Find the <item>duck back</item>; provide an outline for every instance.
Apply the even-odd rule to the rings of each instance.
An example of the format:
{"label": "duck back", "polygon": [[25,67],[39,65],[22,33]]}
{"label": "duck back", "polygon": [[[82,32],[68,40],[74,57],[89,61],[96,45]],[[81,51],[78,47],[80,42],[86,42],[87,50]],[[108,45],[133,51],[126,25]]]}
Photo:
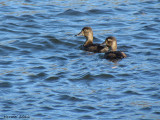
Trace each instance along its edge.
{"label": "duck back", "polygon": [[99,53],[103,53],[108,51],[109,50],[107,46],[104,46],[106,47],[99,45],[101,44],[89,44],[91,45],[83,46],[83,49],[90,52]]}
{"label": "duck back", "polygon": [[127,56],[124,52],[118,51],[109,51],[111,52],[106,52],[104,56],[106,59],[121,59],[127,57]]}

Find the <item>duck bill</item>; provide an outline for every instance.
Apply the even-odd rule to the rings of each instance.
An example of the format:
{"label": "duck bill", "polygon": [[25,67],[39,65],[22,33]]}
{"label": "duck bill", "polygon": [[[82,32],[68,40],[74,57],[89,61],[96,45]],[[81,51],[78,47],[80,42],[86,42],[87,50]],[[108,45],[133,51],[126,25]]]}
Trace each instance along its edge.
{"label": "duck bill", "polygon": [[82,31],[76,35],[74,36],[83,36],[83,32]]}
{"label": "duck bill", "polygon": [[106,43],[104,42],[100,45],[102,46],[106,46]]}

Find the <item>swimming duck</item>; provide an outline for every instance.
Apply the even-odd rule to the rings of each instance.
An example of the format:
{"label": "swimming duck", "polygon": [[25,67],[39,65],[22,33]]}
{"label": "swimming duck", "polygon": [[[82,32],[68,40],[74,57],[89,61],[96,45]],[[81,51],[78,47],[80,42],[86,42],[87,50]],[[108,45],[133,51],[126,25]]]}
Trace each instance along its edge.
{"label": "swimming duck", "polygon": [[98,53],[101,53],[106,52],[110,49],[105,45],[106,46],[99,44],[93,44],[93,32],[91,27],[84,27],[79,34],[75,35],[78,36],[85,36],[86,38],[86,40],[84,44],[83,43],[83,48],[81,48],[87,51]]}
{"label": "swimming duck", "polygon": [[107,53],[106,51],[104,57],[107,59],[113,60],[116,59],[121,59],[127,57],[127,55],[123,52],[119,51],[115,51],[117,50],[117,42],[116,38],[111,36],[112,37],[107,37],[104,43],[101,44],[103,45],[107,45],[109,47],[109,51]]}

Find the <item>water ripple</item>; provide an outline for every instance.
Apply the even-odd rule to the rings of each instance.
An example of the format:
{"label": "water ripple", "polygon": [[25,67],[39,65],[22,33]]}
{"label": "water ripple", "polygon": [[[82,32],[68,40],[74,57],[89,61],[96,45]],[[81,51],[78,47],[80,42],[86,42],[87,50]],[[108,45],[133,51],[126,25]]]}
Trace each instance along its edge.
{"label": "water ripple", "polygon": [[62,13],[58,14],[58,16],[65,16],[63,17],[68,16],[78,16],[76,15],[81,16],[85,15],[85,14],[79,11],[71,10],[73,9],[69,9],[67,10]]}
{"label": "water ripple", "polygon": [[67,95],[61,95],[59,99],[62,100],[70,101],[79,102],[84,101],[84,100],[79,98]]}
{"label": "water ripple", "polygon": [[[160,29],[159,24],[160,20],[159,1],[144,0],[126,1],[119,0],[113,1],[106,1],[102,0],[97,2],[96,0],[89,1],[59,0],[39,1],[27,0],[23,1],[13,0],[4,0],[0,2],[0,19],[1,23],[0,28],[0,84],[0,119],[4,119],[4,115],[27,115],[32,119],[42,119],[49,120],[53,119],[68,120],[82,119],[123,120],[132,118],[133,120],[142,119],[151,120],[160,118],[159,89],[160,82],[159,79],[159,73],[160,69],[159,65],[160,57],[159,52],[160,48],[159,39],[160,35],[159,33]],[[103,58],[104,53],[97,54],[85,51],[79,47],[85,43],[85,37],[74,37],[85,26],[92,27],[94,35],[94,43],[102,43],[107,36],[116,36],[119,50],[125,52],[128,57],[119,61],[109,61]]]}
{"label": "water ripple", "polygon": [[12,86],[13,85],[9,82],[1,82],[0,84],[0,88],[11,88]]}

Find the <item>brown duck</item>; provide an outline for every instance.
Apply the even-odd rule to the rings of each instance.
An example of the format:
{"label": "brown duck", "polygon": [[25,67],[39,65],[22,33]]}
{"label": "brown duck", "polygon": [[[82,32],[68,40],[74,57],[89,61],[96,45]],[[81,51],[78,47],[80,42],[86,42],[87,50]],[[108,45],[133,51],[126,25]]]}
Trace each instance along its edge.
{"label": "brown duck", "polygon": [[109,49],[105,44],[105,46],[100,44],[93,44],[93,32],[91,27],[84,27],[79,34],[75,35],[78,36],[85,36],[86,38],[86,40],[84,44],[82,49],[83,49],[90,52],[101,53],[107,52]]}
{"label": "brown duck", "polygon": [[121,59],[127,57],[127,56],[124,52],[118,51],[117,50],[117,42],[116,38],[111,36],[111,37],[106,38],[105,42],[100,45],[104,46],[102,45],[108,45],[106,46],[110,49],[109,50],[107,53],[106,51],[104,57],[107,59],[113,60],[114,59]]}

